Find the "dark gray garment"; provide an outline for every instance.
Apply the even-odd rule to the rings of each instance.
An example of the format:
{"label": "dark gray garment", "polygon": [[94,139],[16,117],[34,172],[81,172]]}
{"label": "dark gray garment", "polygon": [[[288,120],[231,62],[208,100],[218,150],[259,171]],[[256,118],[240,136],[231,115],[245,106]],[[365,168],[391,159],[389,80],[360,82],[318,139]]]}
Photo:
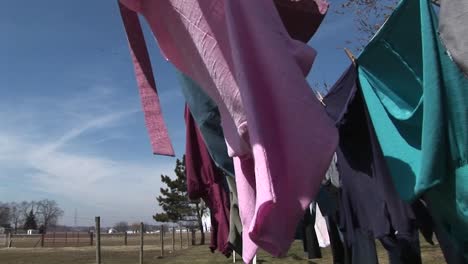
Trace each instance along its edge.
{"label": "dark gray garment", "polygon": [[439,22],[439,29],[441,38],[450,55],[454,61],[460,68],[465,75],[468,76],[468,0],[442,0],[440,5]]}
{"label": "dark gray garment", "polygon": [[[392,263],[402,263],[415,264],[420,263],[419,241],[415,242],[413,238],[418,232],[415,222],[415,218],[410,205],[401,200],[394,186],[365,106],[362,95],[356,84],[357,76],[355,68],[351,66],[342,76],[332,88],[330,92],[324,99],[327,111],[332,118],[334,118],[339,129],[340,140],[337,152],[337,165],[341,180],[340,211],[340,225],[345,234],[348,246],[352,246],[354,259],[364,253],[353,244],[359,241],[369,250],[375,250],[374,242],[370,243],[364,242],[368,236],[385,240]],[[412,245],[406,250],[402,250],[401,245]],[[396,231],[399,236],[393,240]]]}
{"label": "dark gray garment", "polygon": [[325,178],[325,184],[327,184],[329,183],[338,188],[339,188],[341,184],[338,170],[337,165],[337,157],[336,152],[333,157],[330,165],[326,173]]}
{"label": "dark gray garment", "polygon": [[382,153],[360,91],[356,84],[357,76],[355,67],[351,66],[341,77],[324,98],[326,109],[330,116],[335,119],[339,129],[340,140],[337,152],[338,159],[337,163],[342,184],[341,201],[341,208],[340,213],[345,222],[343,226],[348,236],[352,237],[354,228],[366,229],[377,238],[391,234],[396,230],[399,234],[411,236],[416,231],[414,223],[415,219],[410,206],[401,200],[396,191],[389,173]]}
{"label": "dark gray garment", "polygon": [[351,264],[351,261],[348,257],[349,253],[346,251],[346,247],[344,245],[344,241],[340,235],[337,224],[334,219],[334,217],[329,216],[325,216],[329,236],[330,240],[331,249],[333,257],[333,264]]}
{"label": "dark gray garment", "polygon": [[351,264],[379,264],[378,259],[376,251],[376,247],[373,235],[368,232],[361,230],[357,230],[354,234],[353,241],[351,248]]}
{"label": "dark gray garment", "polygon": [[226,177],[227,182],[230,192],[230,197],[231,205],[230,210],[229,237],[228,239],[231,246],[234,251],[242,256],[242,226],[239,213],[238,201],[237,194],[237,190],[236,186],[235,179],[231,177]]}
{"label": "dark gray garment", "polygon": [[382,237],[379,239],[382,244],[387,251],[389,256],[390,264],[422,264],[421,256],[419,240],[419,232],[415,232],[409,237],[396,235],[390,236],[390,235]]}

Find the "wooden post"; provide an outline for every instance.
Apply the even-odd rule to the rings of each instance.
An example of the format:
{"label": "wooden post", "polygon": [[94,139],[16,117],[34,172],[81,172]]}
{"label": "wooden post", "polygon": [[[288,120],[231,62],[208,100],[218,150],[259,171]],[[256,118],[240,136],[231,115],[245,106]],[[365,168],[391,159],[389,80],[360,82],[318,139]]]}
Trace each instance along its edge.
{"label": "wooden post", "polygon": [[94,234],[93,232],[90,232],[90,246],[93,246],[93,242]]}
{"label": "wooden post", "polygon": [[65,246],[67,246],[68,239],[67,232],[65,232]]}
{"label": "wooden post", "polygon": [[5,246],[9,248],[11,247],[11,233],[7,233],[6,237]]}
{"label": "wooden post", "polygon": [[195,229],[192,229],[191,231],[192,241],[192,245],[195,245],[196,243],[196,233]]}
{"label": "wooden post", "polygon": [[144,225],[142,221],[140,224],[140,260],[139,258],[140,262],[138,263],[143,264],[144,245]]}
{"label": "wooden post", "polygon": [[183,246],[183,240],[182,227],[179,227],[180,239],[180,247],[182,250]]}
{"label": "wooden post", "polygon": [[172,227],[172,251],[175,252],[175,227]]}
{"label": "wooden post", "polygon": [[52,247],[55,247],[55,232],[53,232],[53,236]]}
{"label": "wooden post", "polygon": [[236,253],[234,250],[232,254],[233,258],[233,263],[237,262],[236,261]]}
{"label": "wooden post", "polygon": [[11,248],[12,247],[13,239],[13,235],[10,231],[9,235],[8,248]]}
{"label": "wooden post", "polygon": [[78,245],[76,245],[78,248],[80,241],[80,233],[78,230],[77,235],[77,240],[76,244]]}
{"label": "wooden post", "polygon": [[96,215],[95,220],[96,240],[96,264],[101,264],[101,245],[100,228],[100,217]]}
{"label": "wooden post", "polygon": [[161,250],[161,257],[164,257],[164,227],[165,226],[161,225],[160,230]]}
{"label": "wooden post", "polygon": [[44,247],[45,234],[43,232],[41,235],[41,247]]}
{"label": "wooden post", "polygon": [[127,231],[125,231],[124,234],[124,245],[127,246],[128,245],[127,240]]}
{"label": "wooden post", "polygon": [[187,247],[189,247],[190,243],[189,233],[189,229],[187,227],[186,231],[187,243]]}

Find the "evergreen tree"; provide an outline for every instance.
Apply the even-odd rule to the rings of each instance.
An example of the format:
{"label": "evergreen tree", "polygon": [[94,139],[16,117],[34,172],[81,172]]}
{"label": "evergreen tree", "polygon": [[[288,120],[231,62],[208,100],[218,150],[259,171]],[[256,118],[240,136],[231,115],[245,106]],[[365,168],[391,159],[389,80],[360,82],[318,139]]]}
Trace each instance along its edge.
{"label": "evergreen tree", "polygon": [[176,162],[176,167],[174,171],[176,176],[174,180],[166,175],[161,175],[161,180],[168,188],[160,188],[161,195],[156,198],[165,213],[158,213],[153,216],[154,220],[160,222],[184,223],[189,226],[194,226],[194,223],[201,231],[201,244],[204,244],[205,238],[202,220],[202,216],[205,214],[206,208],[205,204],[200,200],[191,201],[188,197],[187,190],[187,186],[185,166],[185,154],[181,160],[177,159]]}
{"label": "evergreen tree", "polygon": [[35,229],[33,230],[37,229],[37,225],[36,218],[33,211],[34,210],[30,210],[30,211],[26,218],[24,226],[24,230]]}

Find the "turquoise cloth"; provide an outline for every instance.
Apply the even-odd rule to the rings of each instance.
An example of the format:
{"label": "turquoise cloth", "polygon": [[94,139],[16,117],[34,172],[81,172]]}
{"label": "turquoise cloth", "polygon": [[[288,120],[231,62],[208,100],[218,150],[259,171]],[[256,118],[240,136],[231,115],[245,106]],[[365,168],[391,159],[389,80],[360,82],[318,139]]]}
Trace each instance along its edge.
{"label": "turquoise cloth", "polygon": [[234,167],[232,159],[229,157],[221,124],[220,114],[217,106],[213,100],[203,91],[201,87],[190,78],[184,74],[177,70],[176,73],[177,74],[181,84],[180,86],[185,99],[198,126],[211,156],[216,165],[224,171],[228,175],[234,177]]}
{"label": "turquoise cloth", "polygon": [[402,198],[410,201],[422,195],[428,200],[433,216],[450,234],[468,258],[468,81],[446,53],[437,33],[438,20],[429,0],[403,0],[388,20],[364,50],[358,59],[360,84],[380,143],[395,184]]}

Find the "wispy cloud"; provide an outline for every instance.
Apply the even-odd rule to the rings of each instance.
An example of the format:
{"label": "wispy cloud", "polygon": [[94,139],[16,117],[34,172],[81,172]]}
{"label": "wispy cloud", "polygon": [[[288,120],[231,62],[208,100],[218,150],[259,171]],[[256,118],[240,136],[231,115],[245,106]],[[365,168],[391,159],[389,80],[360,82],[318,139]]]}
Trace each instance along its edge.
{"label": "wispy cloud", "polygon": [[[128,102],[125,109],[114,110],[115,96],[104,89],[94,88],[81,93],[79,98],[74,96],[51,100],[47,98],[37,98],[18,108],[14,102],[3,103],[0,108],[0,168],[17,169],[17,175],[12,179],[24,184],[26,190],[38,191],[60,197],[79,206],[79,210],[102,215],[106,224],[117,221],[116,217],[127,220],[137,217],[148,221],[156,208],[155,196],[159,193],[160,183],[159,174],[173,174],[173,159],[150,159],[144,158],[140,161],[134,157],[130,158],[126,155],[124,145],[119,149],[121,156],[104,149],[124,136],[125,132],[114,134],[113,130],[124,131],[134,121],[136,115],[142,115],[137,102]],[[3,197],[0,191],[0,200],[11,199],[21,200],[21,197]],[[6,180],[6,175],[0,174],[0,180]],[[145,130],[142,119],[139,129]],[[85,137],[91,134],[93,139]],[[74,208],[65,208],[69,212]],[[11,174],[7,180],[12,180]],[[13,115],[11,109],[15,109]]]}

